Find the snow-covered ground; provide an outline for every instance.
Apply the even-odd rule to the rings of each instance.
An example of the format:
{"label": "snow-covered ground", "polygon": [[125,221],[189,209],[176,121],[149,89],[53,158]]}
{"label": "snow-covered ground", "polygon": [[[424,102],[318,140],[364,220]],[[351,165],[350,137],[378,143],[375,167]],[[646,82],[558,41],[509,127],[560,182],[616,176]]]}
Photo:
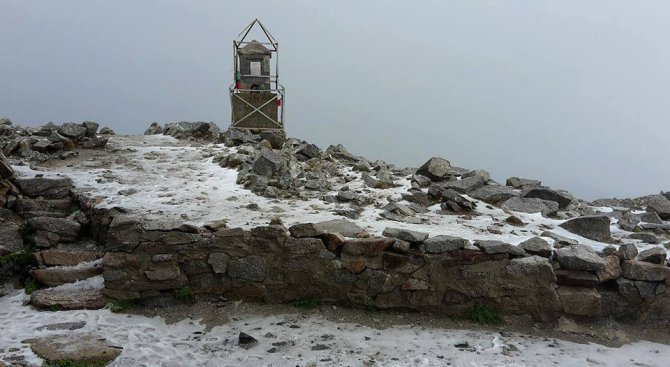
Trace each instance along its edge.
{"label": "snow-covered ground", "polygon": [[[287,226],[297,223],[323,221],[342,217],[332,213],[336,208],[347,208],[341,204],[330,204],[318,199],[300,200],[269,199],[256,195],[236,184],[237,170],[224,168],[213,162],[213,155],[234,151],[221,144],[189,144],[164,135],[112,137],[109,144],[116,149],[114,153],[96,152],[92,158],[73,164],[60,163],[37,172],[26,166],[13,166],[19,174],[27,176],[43,173],[47,176],[65,175],[72,178],[76,186],[99,198],[101,207],[122,207],[149,219],[172,220],[201,224],[214,220],[225,219],[230,227],[248,228],[268,224],[272,217],[279,216]],[[499,208],[487,207],[485,203],[472,199],[477,203],[477,214],[468,220],[460,216],[436,214],[439,206],[431,207],[428,213],[416,215],[427,221],[418,225],[386,220],[378,215],[383,211],[369,204],[355,222],[372,234],[380,234],[387,227],[410,229],[436,235],[443,234],[474,240],[500,240],[513,244],[517,244],[550,228],[554,233],[573,239],[599,250],[608,245],[578,236],[558,227],[561,221],[543,217],[539,214],[513,213],[528,224],[522,228],[505,225],[499,228],[502,234],[494,234],[487,231],[487,227],[504,222],[509,214]],[[351,190],[360,191],[384,204],[387,196],[400,199],[410,186],[409,178],[396,180],[400,187],[380,190],[367,188],[361,178],[347,184]],[[626,239],[625,242],[634,242],[642,250],[652,246],[639,241]],[[614,236],[619,237],[622,232],[615,224],[610,227]],[[250,210],[245,207],[253,202],[259,206],[260,210]],[[346,168],[344,173],[360,177],[359,173]],[[612,212],[612,207],[595,208],[602,212]]]}
{"label": "snow-covered ground", "polygon": [[[271,316],[238,315],[229,322],[209,329],[198,320],[185,319],[173,324],[167,324],[163,318],[111,313],[108,309],[52,312],[38,311],[23,305],[26,295],[21,291],[0,298],[0,317],[3,331],[0,335],[0,361],[19,355],[25,356],[28,362],[39,366],[41,361],[22,340],[62,334],[62,330],[36,330],[45,325],[69,322],[86,322],[81,329],[66,332],[70,335],[91,333],[107,340],[111,346],[123,347],[123,351],[111,367],[134,366],[364,366],[471,366],[666,366],[670,356],[670,346],[648,342],[637,342],[613,348],[595,344],[578,344],[566,341],[505,332],[439,329],[402,325],[380,330],[356,324],[331,321],[314,314],[291,313]],[[258,339],[258,344],[247,350],[238,345],[237,339],[240,332],[248,333]],[[468,343],[468,348],[455,346]]]}

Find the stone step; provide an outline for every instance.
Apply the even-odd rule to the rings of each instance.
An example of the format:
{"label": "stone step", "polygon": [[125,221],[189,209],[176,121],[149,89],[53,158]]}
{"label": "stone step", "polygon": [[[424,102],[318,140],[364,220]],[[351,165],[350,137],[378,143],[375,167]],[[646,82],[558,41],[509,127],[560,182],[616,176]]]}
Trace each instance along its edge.
{"label": "stone step", "polygon": [[16,200],[15,209],[19,214],[25,218],[44,217],[51,217],[64,218],[77,208],[72,199],[68,197],[63,199],[33,199],[25,197]]}
{"label": "stone step", "polygon": [[73,287],[63,289],[55,288],[51,288],[36,290],[31,294],[30,303],[34,306],[41,309],[58,310],[96,309],[102,308],[106,305],[107,301],[106,297],[102,294],[102,290],[96,289],[78,289]]}
{"label": "stone step", "polygon": [[48,287],[52,287],[83,280],[102,274],[102,261],[99,260],[83,263],[73,266],[62,266],[43,268],[38,268],[30,270],[30,275],[40,284]]}
{"label": "stone step", "polygon": [[45,250],[34,253],[35,260],[39,266],[73,266],[81,263],[94,261],[102,258],[102,253],[92,251],[61,249],[48,249],[50,250]]}

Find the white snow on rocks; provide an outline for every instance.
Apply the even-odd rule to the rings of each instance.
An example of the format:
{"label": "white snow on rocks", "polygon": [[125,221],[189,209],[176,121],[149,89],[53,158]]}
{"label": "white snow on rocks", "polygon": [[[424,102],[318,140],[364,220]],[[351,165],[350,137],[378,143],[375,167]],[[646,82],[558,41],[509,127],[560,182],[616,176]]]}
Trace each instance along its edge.
{"label": "white snow on rocks", "polygon": [[[279,216],[287,226],[298,223],[324,221],[342,217],[332,213],[336,208],[347,208],[341,204],[326,203],[316,198],[307,200],[271,199],[256,195],[236,184],[237,170],[224,168],[213,162],[214,154],[235,152],[235,148],[226,147],[222,144],[203,144],[183,142],[162,134],[145,136],[112,136],[108,144],[115,149],[113,154],[100,154],[96,157],[73,164],[58,164],[45,172],[37,172],[25,166],[13,166],[19,175],[30,176],[40,173],[47,177],[62,175],[71,177],[77,187],[98,198],[100,207],[122,207],[149,220],[174,220],[200,225],[215,220],[225,219],[230,227],[249,228],[268,224],[272,217]],[[486,228],[503,223],[510,213],[477,200],[464,196],[477,203],[477,214],[469,219],[454,215],[437,215],[438,206],[431,207],[428,213],[415,215],[426,222],[419,224],[404,223],[383,219],[378,215],[384,211],[369,204],[355,222],[373,235],[380,235],[386,227],[409,229],[436,235],[450,235],[472,240],[498,240],[516,245],[547,230],[600,250],[609,245],[581,237],[557,226],[564,221],[542,217],[539,213],[533,214],[513,212],[528,225],[521,228],[504,225],[499,227],[500,234],[490,233]],[[402,204],[409,204],[401,199],[401,194],[406,193],[411,184],[409,178],[396,179],[399,187],[388,189],[368,189],[361,178],[361,173],[346,168],[343,173],[359,178],[346,184],[350,190],[361,190],[381,204],[386,204],[386,198],[390,197]],[[660,245],[648,245],[636,240],[623,239],[623,242],[634,242],[641,250]],[[614,223],[610,228],[614,235],[622,232]],[[246,209],[248,204],[258,204],[259,210]],[[600,212],[613,211],[608,207],[597,207]],[[336,195],[336,189],[329,194]]]}

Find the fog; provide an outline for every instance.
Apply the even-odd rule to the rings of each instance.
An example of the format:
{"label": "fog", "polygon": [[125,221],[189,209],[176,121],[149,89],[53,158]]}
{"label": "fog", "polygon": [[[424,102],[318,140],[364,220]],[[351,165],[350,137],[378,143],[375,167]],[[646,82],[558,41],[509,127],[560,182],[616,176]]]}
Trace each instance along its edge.
{"label": "fog", "polygon": [[42,1],[0,0],[0,115],[24,125],[92,120],[113,128],[118,133],[139,134],[154,120],[161,123],[185,120],[213,121],[225,129],[230,123],[229,85],[232,81],[232,40],[253,18],[259,18],[280,43],[280,80],[286,88],[286,128],[289,135],[311,141],[322,147],[342,142],[351,152],[405,166],[418,166],[432,155],[442,156],[458,166],[489,171],[501,183],[509,176],[536,178],[555,188],[566,189],[583,198],[639,196],[670,189],[670,46],[670,2],[664,1],[360,1]]}

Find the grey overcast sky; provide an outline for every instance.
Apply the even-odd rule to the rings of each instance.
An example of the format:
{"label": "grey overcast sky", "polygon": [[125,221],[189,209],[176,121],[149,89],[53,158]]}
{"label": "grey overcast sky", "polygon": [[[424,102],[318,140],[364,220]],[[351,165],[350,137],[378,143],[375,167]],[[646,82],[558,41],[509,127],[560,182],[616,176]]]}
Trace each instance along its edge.
{"label": "grey overcast sky", "polygon": [[583,198],[638,196],[670,189],[670,1],[622,1],[612,0],[510,1],[276,1],[72,0],[50,1],[0,0],[0,113],[18,124],[95,120],[122,133],[141,134],[151,121],[212,120],[225,129],[231,121],[227,89],[232,80],[231,40],[257,16],[280,42],[280,77],[287,90],[286,116],[288,133],[323,146],[342,142],[351,152],[405,166],[418,166],[433,154],[449,159],[454,165],[488,170],[500,182],[513,175],[542,179],[545,184],[570,191]]}

